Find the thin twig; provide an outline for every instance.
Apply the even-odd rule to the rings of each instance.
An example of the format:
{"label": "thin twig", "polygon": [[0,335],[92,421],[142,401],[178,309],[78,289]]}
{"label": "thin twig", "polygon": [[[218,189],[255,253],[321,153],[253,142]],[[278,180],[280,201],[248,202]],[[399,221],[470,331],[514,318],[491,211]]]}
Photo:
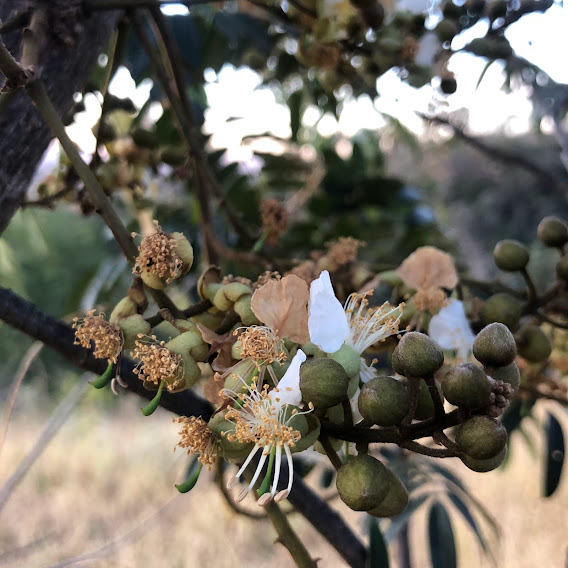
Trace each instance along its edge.
{"label": "thin twig", "polygon": [[343,463],[338,455],[334,449],[330,439],[328,435],[323,431],[321,431],[318,440],[321,444],[327,456],[332,464],[337,471],[342,467]]}
{"label": "thin twig", "polygon": [[67,419],[70,414],[86,393],[89,387],[87,379],[88,375],[83,375],[82,379],[65,397],[57,407],[52,414],[36,442],[32,448],[19,464],[15,471],[4,483],[0,489],[0,512],[14,490],[14,489],[22,480],[32,466]]}
{"label": "thin twig", "polygon": [[408,440],[399,444],[401,448],[407,449],[413,452],[433,457],[439,458],[456,457],[457,455],[454,451],[446,448],[431,448],[418,443],[413,441]]}
{"label": "thin twig", "polygon": [[9,394],[6,403],[3,414],[2,421],[0,424],[0,454],[1,454],[13,409],[15,405],[18,393],[24,378],[31,364],[38,354],[43,346],[42,342],[36,341],[30,347],[22,359],[16,374]]}

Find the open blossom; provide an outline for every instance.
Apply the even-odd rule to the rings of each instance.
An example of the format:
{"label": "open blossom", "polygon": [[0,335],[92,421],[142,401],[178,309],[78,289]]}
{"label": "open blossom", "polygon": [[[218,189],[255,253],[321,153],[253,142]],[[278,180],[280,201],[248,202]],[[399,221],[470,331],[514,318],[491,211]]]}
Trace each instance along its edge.
{"label": "open blossom", "polygon": [[74,343],[85,348],[90,348],[92,342],[94,345],[93,355],[97,358],[106,359],[111,363],[116,363],[124,345],[124,338],[120,328],[106,321],[102,314],[95,315],[95,310],[90,310],[84,318],[73,318],[73,327],[75,330],[75,338]]}
{"label": "open blossom", "polygon": [[475,337],[470,327],[469,322],[466,316],[463,302],[456,299],[451,299],[446,307],[444,307],[435,315],[431,319],[428,330],[428,335],[444,349],[452,349],[456,351],[458,359],[465,361],[469,359]]}
{"label": "open blossom", "polygon": [[188,454],[193,453],[197,454],[199,461],[209,469],[214,464],[217,457],[218,447],[218,440],[205,421],[200,417],[188,417],[183,416],[172,420],[182,425],[179,434],[181,439],[177,446],[186,449]]}
{"label": "open blossom", "polygon": [[[301,403],[302,397],[299,386],[300,378],[300,367],[307,357],[302,350],[298,350],[284,376],[275,388],[269,391],[267,384],[260,388],[253,382],[246,393],[238,393],[225,389],[224,393],[235,401],[236,405],[226,413],[226,419],[234,423],[234,431],[226,434],[229,440],[247,443],[254,442],[254,447],[240,469],[228,483],[228,489],[232,488],[258,451],[263,450],[260,459],[250,484],[237,495],[236,500],[239,501],[245,498],[259,478],[267,458],[269,459],[267,477],[269,482],[273,466],[275,470],[271,491],[259,497],[259,504],[263,505],[273,499],[277,502],[286,498],[291,491],[293,479],[293,467],[291,450],[301,437],[300,432],[294,429],[290,424],[294,417],[301,413],[296,407]],[[289,476],[287,489],[276,493],[280,475],[281,462],[283,452],[287,460]]]}
{"label": "open blossom", "polygon": [[[376,308],[369,308],[367,297],[372,291],[360,294],[355,293],[350,295],[343,307],[334,293],[328,271],[323,271],[318,279],[312,281],[310,289],[310,299],[308,305],[308,325],[311,341],[327,353],[333,353],[340,349],[343,344],[350,346],[354,351],[360,355],[372,345],[398,333],[403,304],[395,307],[386,302],[381,306]],[[368,366],[362,357],[361,362],[361,377],[365,382],[374,375],[374,370]]]}

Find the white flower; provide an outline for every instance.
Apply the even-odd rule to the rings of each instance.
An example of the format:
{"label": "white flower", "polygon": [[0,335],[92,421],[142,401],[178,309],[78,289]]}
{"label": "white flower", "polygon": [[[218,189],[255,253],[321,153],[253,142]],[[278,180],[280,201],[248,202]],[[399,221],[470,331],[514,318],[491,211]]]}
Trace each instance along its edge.
{"label": "white flower", "polygon": [[[343,308],[334,293],[328,271],[323,271],[318,279],[312,282],[310,288],[310,298],[308,304],[308,327],[311,341],[326,353],[334,353],[344,344],[349,346],[360,356],[368,347],[397,333],[402,310],[402,305],[393,308],[388,302],[377,308],[368,308],[368,301],[367,297],[372,291],[361,294],[351,293]],[[368,366],[362,357],[361,364],[361,371],[364,382],[370,379],[375,373],[374,369]]]}
{"label": "white flower", "polygon": [[465,313],[463,302],[456,299],[451,299],[447,306],[443,307],[438,313],[431,318],[428,331],[429,336],[435,341],[444,349],[452,349],[456,350],[458,359],[465,361],[469,359],[475,337],[471,329]]}
{"label": "white flower", "polygon": [[[274,479],[272,483],[272,490],[260,496],[258,503],[264,505],[273,499],[277,502],[286,498],[291,491],[293,479],[293,466],[291,449],[301,437],[300,433],[289,425],[292,419],[299,414],[311,412],[312,408],[304,412],[298,412],[297,408],[288,409],[300,405],[302,397],[299,386],[300,378],[300,367],[307,357],[302,350],[298,350],[277,387],[269,391],[267,385],[259,389],[254,381],[246,394],[237,394],[233,391],[225,390],[225,394],[238,404],[227,412],[226,419],[234,423],[236,429],[226,437],[230,440],[237,440],[244,443],[254,442],[254,447],[240,469],[228,483],[228,489],[232,488],[256,454],[262,449],[262,454],[250,484],[237,495],[236,500],[240,501],[246,497],[260,476],[265,461],[269,457],[269,464],[264,484],[269,485],[273,464],[275,468]],[[283,449],[287,460],[289,476],[287,489],[276,493],[279,477]]]}

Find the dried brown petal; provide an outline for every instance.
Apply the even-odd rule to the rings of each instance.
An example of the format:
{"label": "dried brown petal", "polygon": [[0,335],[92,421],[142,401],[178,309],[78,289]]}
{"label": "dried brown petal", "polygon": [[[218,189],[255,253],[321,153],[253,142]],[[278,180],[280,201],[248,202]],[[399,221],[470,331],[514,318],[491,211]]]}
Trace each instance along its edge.
{"label": "dried brown petal", "polygon": [[434,247],[428,246],[423,247],[419,247],[416,251],[406,258],[396,272],[407,286],[416,290],[423,289],[447,288],[452,289],[458,284],[458,277],[452,257],[448,254]]}

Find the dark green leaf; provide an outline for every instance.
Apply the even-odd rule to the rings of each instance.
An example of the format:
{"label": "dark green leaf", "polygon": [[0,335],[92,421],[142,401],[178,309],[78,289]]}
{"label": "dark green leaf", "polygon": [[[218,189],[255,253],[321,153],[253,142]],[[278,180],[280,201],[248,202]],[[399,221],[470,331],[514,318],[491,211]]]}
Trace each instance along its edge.
{"label": "dark green leaf", "polygon": [[461,499],[461,497],[454,493],[450,493],[448,496],[451,501],[462,515],[468,524],[475,533],[480,544],[484,552],[488,553],[489,549],[486,540],[477,523],[470,511],[467,504]]}
{"label": "dark green leaf", "polygon": [[376,518],[369,516],[368,517],[369,540],[370,542],[369,553],[366,564],[366,568],[389,568],[389,558],[387,545]]}
{"label": "dark green leaf", "polygon": [[565,454],[565,448],[564,437],[561,425],[553,415],[549,413],[546,428],[546,456],[545,473],[543,493],[545,497],[549,497],[554,493],[558,486],[562,472]]}
{"label": "dark green leaf", "polygon": [[322,488],[326,488],[330,487],[334,479],[335,475],[335,471],[331,468],[326,468],[322,473],[320,479],[320,485]]}
{"label": "dark green leaf", "polygon": [[446,510],[442,504],[438,502],[434,502],[429,512],[428,523],[428,529],[431,559],[433,568],[457,568],[457,560],[454,536],[450,518]]}

